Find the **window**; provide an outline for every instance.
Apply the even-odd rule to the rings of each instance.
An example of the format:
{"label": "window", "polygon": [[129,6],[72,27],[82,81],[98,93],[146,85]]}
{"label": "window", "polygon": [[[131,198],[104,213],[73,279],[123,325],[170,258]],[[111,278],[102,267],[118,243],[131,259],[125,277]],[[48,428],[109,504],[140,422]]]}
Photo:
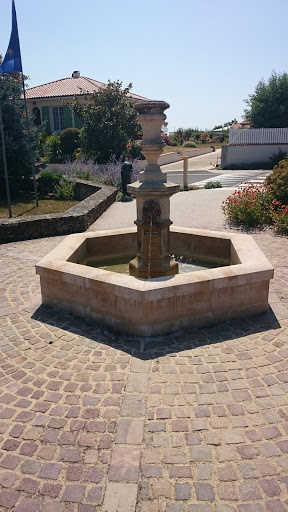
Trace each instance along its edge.
{"label": "window", "polygon": [[52,107],[52,124],[53,128],[52,131],[56,132],[60,132],[65,129],[64,122],[64,107],[60,106],[61,107]]}
{"label": "window", "polygon": [[41,124],[41,120],[40,111],[38,107],[34,107],[32,113],[33,113],[34,125],[35,126],[40,126]]}

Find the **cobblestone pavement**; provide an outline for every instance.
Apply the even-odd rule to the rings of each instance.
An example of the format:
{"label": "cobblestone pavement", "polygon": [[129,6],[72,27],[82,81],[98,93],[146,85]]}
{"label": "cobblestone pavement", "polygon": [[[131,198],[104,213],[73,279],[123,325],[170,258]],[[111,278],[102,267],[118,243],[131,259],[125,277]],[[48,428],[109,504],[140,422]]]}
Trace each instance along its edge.
{"label": "cobblestone pavement", "polygon": [[34,264],[63,238],[53,238],[0,245],[1,297],[0,332],[0,511],[24,512],[288,512],[288,239],[274,236],[268,232],[252,235],[276,269],[270,296],[271,310],[257,317],[224,323],[212,328],[193,330],[150,339],[113,334],[91,322],[76,319],[69,315],[41,306],[39,282],[34,269]]}

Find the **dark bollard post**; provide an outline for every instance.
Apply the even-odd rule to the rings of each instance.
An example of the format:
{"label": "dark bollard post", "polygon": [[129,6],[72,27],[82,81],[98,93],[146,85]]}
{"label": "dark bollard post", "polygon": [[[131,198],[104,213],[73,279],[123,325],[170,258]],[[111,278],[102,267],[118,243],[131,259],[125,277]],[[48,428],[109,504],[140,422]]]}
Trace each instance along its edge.
{"label": "dark bollard post", "polygon": [[126,156],[124,162],[121,167],[121,184],[122,192],[124,196],[129,196],[129,198],[131,194],[127,192],[127,185],[131,183],[132,173],[133,168],[131,162],[130,162],[128,157]]}

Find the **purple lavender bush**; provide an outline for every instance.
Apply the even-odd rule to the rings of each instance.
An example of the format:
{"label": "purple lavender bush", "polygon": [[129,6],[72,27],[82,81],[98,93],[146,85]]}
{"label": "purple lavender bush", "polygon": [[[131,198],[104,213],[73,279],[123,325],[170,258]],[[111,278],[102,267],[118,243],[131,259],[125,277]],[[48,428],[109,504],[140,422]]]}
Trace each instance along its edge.
{"label": "purple lavender bush", "polygon": [[[120,189],[121,185],[121,172],[122,160],[115,157],[112,157],[107,165],[99,165],[92,159],[88,160],[80,159],[73,161],[67,161],[63,164],[61,166],[57,172],[62,174],[68,180],[79,179],[101,183],[107,185],[114,186]],[[138,159],[132,161],[133,168],[132,177],[132,182],[137,181],[138,179],[139,171],[135,165],[138,161]]]}

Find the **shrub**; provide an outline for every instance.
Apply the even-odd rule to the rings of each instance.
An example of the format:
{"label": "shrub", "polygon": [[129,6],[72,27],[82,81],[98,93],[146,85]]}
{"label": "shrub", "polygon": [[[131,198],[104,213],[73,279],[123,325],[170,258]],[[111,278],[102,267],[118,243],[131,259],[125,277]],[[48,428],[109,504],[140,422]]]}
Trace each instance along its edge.
{"label": "shrub", "polygon": [[50,193],[54,193],[55,186],[58,185],[58,184],[63,177],[61,174],[57,174],[50,171],[43,171],[37,180],[39,194],[43,196],[47,196]]}
{"label": "shrub", "polygon": [[271,210],[271,215],[276,233],[286,235],[288,235],[288,205],[282,204],[281,203],[281,202],[274,199],[272,203]]}
{"label": "shrub", "polygon": [[63,161],[62,154],[60,148],[60,138],[59,134],[55,133],[54,133],[48,137],[46,141],[47,151],[46,155],[50,162],[53,163],[58,163],[62,161]]}
{"label": "shrub", "polygon": [[64,178],[62,178],[56,186],[55,189],[55,198],[59,200],[73,200],[74,196],[75,189],[75,185]]}
{"label": "shrub", "polygon": [[271,163],[272,168],[276,165],[278,165],[280,161],[285,160],[287,156],[287,154],[282,151],[280,147],[279,150],[277,154],[272,154],[272,155],[269,159]]}
{"label": "shrub", "polygon": [[191,148],[195,148],[197,147],[195,143],[196,142],[190,141],[188,141],[184,143],[183,146],[184,147]]}
{"label": "shrub", "polygon": [[209,181],[205,183],[204,188],[207,189],[222,188],[222,185],[220,181]]}
{"label": "shrub", "polygon": [[[108,185],[114,186],[120,189],[121,183],[121,173],[122,159],[118,160],[115,158],[111,159],[109,163],[104,167],[100,168],[96,162],[92,159],[87,160],[83,159],[76,160],[72,162],[67,162],[61,166],[61,170],[64,176],[70,180],[72,178],[84,179]],[[138,179],[139,171],[133,167],[132,178],[131,182],[137,181]],[[131,163],[136,163],[137,159]]]}
{"label": "shrub", "polygon": [[64,130],[63,130],[60,135],[60,150],[62,154],[66,157],[72,158],[74,153],[78,148],[80,144],[80,130],[76,128],[68,128]]}
{"label": "shrub", "polygon": [[202,144],[209,142],[210,142],[211,138],[209,133],[205,132],[200,135],[200,139],[201,143],[204,143]]}
{"label": "shrub", "polygon": [[173,142],[172,141],[169,137],[169,136],[163,133],[161,133],[161,137],[164,143],[169,146],[173,146]]}
{"label": "shrub", "polygon": [[144,155],[141,153],[140,140],[136,141],[132,141],[132,140],[128,142],[127,147],[126,154],[127,154],[131,155],[132,159],[145,159]]}
{"label": "shrub", "polygon": [[270,189],[262,185],[251,185],[241,190],[237,190],[222,203],[222,209],[230,222],[247,226],[257,226],[263,224],[270,224],[272,220],[271,211],[271,206],[273,198]]}
{"label": "shrub", "polygon": [[288,204],[288,160],[282,160],[273,169],[273,171],[266,179],[264,183],[270,187],[273,197],[284,204]]}
{"label": "shrub", "polygon": [[184,185],[180,186],[180,192],[187,191],[195,190],[199,190],[199,187],[195,185]]}

